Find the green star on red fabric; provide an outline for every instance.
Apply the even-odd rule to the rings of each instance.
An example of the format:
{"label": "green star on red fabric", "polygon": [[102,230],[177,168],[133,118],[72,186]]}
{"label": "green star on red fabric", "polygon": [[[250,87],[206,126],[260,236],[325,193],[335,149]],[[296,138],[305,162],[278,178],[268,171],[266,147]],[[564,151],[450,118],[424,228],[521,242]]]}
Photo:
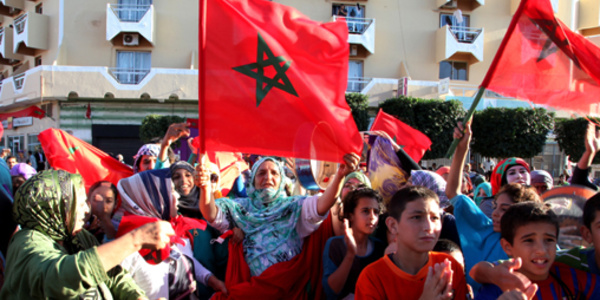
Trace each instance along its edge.
{"label": "green star on red fabric", "polygon": [[[257,108],[269,91],[274,87],[297,97],[299,96],[285,73],[289,69],[291,62],[287,60],[282,56],[275,56],[259,32],[258,35],[257,58],[256,62],[232,68],[234,70],[252,78],[256,79],[256,96]],[[265,68],[271,66],[276,70],[276,74],[272,79],[264,75]]]}

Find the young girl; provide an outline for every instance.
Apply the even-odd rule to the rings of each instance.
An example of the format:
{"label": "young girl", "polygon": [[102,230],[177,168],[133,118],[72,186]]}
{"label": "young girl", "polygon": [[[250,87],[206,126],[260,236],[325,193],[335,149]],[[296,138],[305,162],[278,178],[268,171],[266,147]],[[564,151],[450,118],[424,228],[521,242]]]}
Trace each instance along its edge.
{"label": "young girl", "polygon": [[377,239],[370,237],[377,227],[382,199],[379,193],[369,188],[360,188],[350,192],[342,199],[343,219],[345,227],[344,236],[336,236],[329,239],[325,247],[323,255],[324,272],[322,281],[328,299],[341,299],[354,294],[356,282],[361,271],[369,264],[382,257],[385,249],[385,244]]}

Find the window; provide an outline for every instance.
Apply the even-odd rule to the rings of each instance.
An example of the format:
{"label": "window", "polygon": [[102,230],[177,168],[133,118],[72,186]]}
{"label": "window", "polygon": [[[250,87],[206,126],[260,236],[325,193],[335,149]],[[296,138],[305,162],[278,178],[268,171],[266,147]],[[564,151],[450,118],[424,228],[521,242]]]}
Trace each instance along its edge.
{"label": "window", "polygon": [[19,63],[12,66],[12,71],[15,72],[24,64],[21,63]]}
{"label": "window", "polygon": [[453,26],[457,26],[470,27],[470,16],[468,15],[462,15],[462,22],[457,22],[459,21],[458,16],[458,14],[452,13],[440,13],[440,27],[442,27],[446,25]]}
{"label": "window", "polygon": [[0,140],[0,150],[4,149],[5,148],[5,144],[6,142],[4,137],[1,137]]}
{"label": "window", "polygon": [[35,56],[35,60],[34,62],[35,66],[39,66],[42,65],[42,57],[40,56],[36,57]]}
{"label": "window", "polygon": [[47,104],[42,104],[40,107],[45,113],[46,116],[52,118],[53,116],[53,108],[52,103],[45,103]]}
{"label": "window", "polygon": [[40,4],[38,4],[35,8],[35,12],[39,14],[43,14],[43,6],[41,2]]}
{"label": "window", "polygon": [[27,136],[28,142],[27,147],[28,151],[30,151],[35,152],[37,147],[41,146],[41,145],[38,139],[38,134],[28,134],[28,138]]}
{"label": "window", "polygon": [[363,61],[351,60],[349,62],[348,74],[348,78],[347,91],[352,92],[361,92],[364,87],[364,83],[365,81],[363,77]]}
{"label": "window", "polygon": [[468,65],[466,62],[446,61],[442,61],[440,64],[439,79],[449,78],[452,80],[468,80]]}
{"label": "window", "polygon": [[152,0],[119,0],[118,2],[117,13],[120,20],[126,22],[137,22],[141,20],[141,19],[146,13],[152,4]]}
{"label": "window", "polygon": [[369,23],[365,20],[365,6],[358,4],[353,5],[339,4],[332,4],[332,15],[340,17],[345,17],[349,31],[349,33],[354,33],[361,34],[366,27]]}
{"label": "window", "polygon": [[462,13],[456,13],[456,12],[452,14],[448,13],[440,13],[440,27],[449,26],[451,31],[455,37],[459,42],[463,42],[472,43],[482,30],[470,28],[470,17],[467,15],[462,15]]}
{"label": "window", "polygon": [[149,72],[151,68],[151,52],[122,51],[117,51],[117,66],[113,73],[118,81],[122,84],[138,84]]}
{"label": "window", "polygon": [[24,136],[9,136],[8,139],[8,148],[10,148],[13,154],[14,155],[15,155],[20,151],[24,151]]}

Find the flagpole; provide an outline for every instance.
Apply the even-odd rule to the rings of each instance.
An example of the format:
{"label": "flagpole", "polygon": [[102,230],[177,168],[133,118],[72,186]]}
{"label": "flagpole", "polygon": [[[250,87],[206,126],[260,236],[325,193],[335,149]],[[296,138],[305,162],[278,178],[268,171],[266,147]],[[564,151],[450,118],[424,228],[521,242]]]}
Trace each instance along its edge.
{"label": "flagpole", "polygon": [[200,2],[199,15],[200,19],[199,24],[200,28],[199,33],[199,87],[200,91],[199,96],[199,123],[200,146],[198,150],[197,160],[198,158],[199,163],[201,158],[200,154],[206,153],[205,136],[205,58],[206,36],[206,20],[207,0],[201,0]]}
{"label": "flagpole", "polygon": [[[469,110],[465,116],[463,120],[463,124],[466,124],[472,117],[482,97],[485,90],[485,87],[480,87],[477,93]],[[448,150],[446,154],[446,158],[451,158],[454,153],[459,142],[459,139],[454,139],[453,142]]]}

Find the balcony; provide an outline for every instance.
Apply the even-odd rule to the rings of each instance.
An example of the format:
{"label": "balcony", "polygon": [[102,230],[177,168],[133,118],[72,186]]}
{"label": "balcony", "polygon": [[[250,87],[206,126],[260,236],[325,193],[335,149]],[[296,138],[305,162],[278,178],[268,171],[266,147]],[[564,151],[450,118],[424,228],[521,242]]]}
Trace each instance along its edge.
{"label": "balcony", "polygon": [[138,33],[149,43],[153,44],[155,40],[155,34],[154,30],[155,22],[155,14],[153,5],[118,5],[109,3],[107,6],[106,37],[107,41],[112,41],[114,45],[120,43],[112,40],[121,33]]}
{"label": "balcony", "polygon": [[377,106],[379,103],[396,96],[396,91],[398,87],[398,79],[392,78],[355,78],[349,77],[348,80],[346,92],[356,92],[370,96],[369,97],[369,106]]}
{"label": "balcony", "polygon": [[126,84],[137,85],[147,76],[150,71],[149,69],[145,70],[137,70],[125,68],[109,68],[110,74],[121,84]]}
{"label": "balcony", "polygon": [[25,55],[36,56],[41,52],[48,49],[48,43],[49,17],[45,15],[34,13],[26,13],[14,19],[14,29],[15,31],[13,37],[13,52],[16,53]]}
{"label": "balcony", "polygon": [[366,50],[372,54],[374,54],[375,49],[375,19],[363,18],[345,17],[333,16],[333,21],[340,20],[345,20],[347,24],[349,32],[348,43],[353,44],[358,44],[363,46]]}
{"label": "balcony", "polygon": [[23,10],[24,10],[24,1],[22,0],[0,0],[0,15],[8,16],[13,17],[17,15]]}
{"label": "balcony", "polygon": [[446,25],[438,29],[436,33],[436,60],[439,62],[450,58],[456,55],[466,55],[469,62],[470,63],[482,62],[483,58],[484,33],[483,28],[474,28],[458,26],[450,26]]}
{"label": "balcony", "polygon": [[23,59],[22,55],[14,53],[13,46],[13,27],[4,26],[0,28],[0,64],[9,65],[13,65],[17,60],[21,60]]}
{"label": "balcony", "polygon": [[485,4],[485,0],[436,0],[436,4],[438,8],[449,9],[460,9],[464,11],[472,11],[477,8],[484,5]]}
{"label": "balcony", "polygon": [[600,2],[596,0],[580,0],[579,5],[579,11],[580,15],[578,27],[582,35],[587,36],[600,35]]}

